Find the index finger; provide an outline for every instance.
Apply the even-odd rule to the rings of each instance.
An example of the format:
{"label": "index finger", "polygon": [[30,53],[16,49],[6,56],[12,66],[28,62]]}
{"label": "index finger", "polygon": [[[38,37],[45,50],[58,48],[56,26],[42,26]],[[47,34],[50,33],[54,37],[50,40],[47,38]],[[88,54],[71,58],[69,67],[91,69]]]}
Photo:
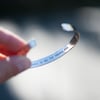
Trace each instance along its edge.
{"label": "index finger", "polygon": [[0,53],[1,53],[7,56],[15,55],[21,48],[27,44],[25,41],[18,36],[11,32],[3,28],[0,28]]}

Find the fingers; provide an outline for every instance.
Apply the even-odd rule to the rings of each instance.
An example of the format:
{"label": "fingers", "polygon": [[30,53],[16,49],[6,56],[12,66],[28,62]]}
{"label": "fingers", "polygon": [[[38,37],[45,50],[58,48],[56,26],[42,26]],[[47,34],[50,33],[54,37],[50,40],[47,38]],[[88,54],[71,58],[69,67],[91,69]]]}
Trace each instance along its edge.
{"label": "fingers", "polygon": [[1,67],[0,68],[0,83],[4,82],[5,81],[13,76],[14,76],[19,73],[30,67],[31,63],[29,59],[23,56],[12,56],[14,57],[10,57],[9,59],[0,60],[0,66],[3,66]]}
{"label": "fingers", "polygon": [[6,56],[2,54],[0,54],[0,60],[6,59],[7,56]]}
{"label": "fingers", "polygon": [[15,55],[17,52],[18,51],[27,44],[24,40],[14,34],[13,34],[9,31],[3,28],[0,28],[0,53],[1,53],[7,56]]}
{"label": "fingers", "polygon": [[[20,55],[24,55],[29,51],[30,47],[29,46],[24,40],[17,36],[5,29],[1,28],[0,29],[0,83],[1,83],[5,81],[13,76],[14,76],[19,73],[23,71],[31,66],[31,63],[29,59],[24,56],[22,56]],[[9,60],[8,58],[9,56]],[[21,56],[18,56],[19,55]]]}

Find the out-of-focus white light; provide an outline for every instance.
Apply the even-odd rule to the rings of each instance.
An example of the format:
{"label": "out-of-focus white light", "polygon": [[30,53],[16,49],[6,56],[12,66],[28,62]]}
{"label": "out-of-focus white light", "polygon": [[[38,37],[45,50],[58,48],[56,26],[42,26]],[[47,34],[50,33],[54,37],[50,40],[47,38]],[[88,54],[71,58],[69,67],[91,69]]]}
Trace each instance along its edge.
{"label": "out-of-focus white light", "polygon": [[63,29],[63,30],[68,31],[73,31],[73,29],[72,25],[64,23],[61,24],[61,25]]}

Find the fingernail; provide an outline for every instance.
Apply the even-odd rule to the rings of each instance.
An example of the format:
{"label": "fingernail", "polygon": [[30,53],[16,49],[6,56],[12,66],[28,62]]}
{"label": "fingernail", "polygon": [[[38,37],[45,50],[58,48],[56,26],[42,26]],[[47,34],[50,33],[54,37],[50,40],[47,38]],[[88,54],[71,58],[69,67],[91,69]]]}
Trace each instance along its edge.
{"label": "fingernail", "polygon": [[10,57],[9,60],[14,66],[16,66],[19,71],[20,72],[24,71],[26,69],[30,68],[31,64],[30,60],[24,56],[12,56],[14,57]]}

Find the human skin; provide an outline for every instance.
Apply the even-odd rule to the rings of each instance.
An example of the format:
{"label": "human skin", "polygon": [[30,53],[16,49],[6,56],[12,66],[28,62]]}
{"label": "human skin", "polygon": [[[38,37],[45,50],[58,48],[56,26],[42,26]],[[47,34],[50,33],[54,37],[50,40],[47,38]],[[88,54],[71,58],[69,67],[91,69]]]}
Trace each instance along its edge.
{"label": "human skin", "polygon": [[[28,51],[31,48],[28,48],[21,56],[22,50],[22,48],[26,46],[28,44],[25,41],[18,36],[11,32],[3,28],[0,28],[0,83],[2,83],[14,76],[27,69],[30,68],[31,63],[29,59],[25,56]],[[20,51],[21,49],[21,53]]]}

